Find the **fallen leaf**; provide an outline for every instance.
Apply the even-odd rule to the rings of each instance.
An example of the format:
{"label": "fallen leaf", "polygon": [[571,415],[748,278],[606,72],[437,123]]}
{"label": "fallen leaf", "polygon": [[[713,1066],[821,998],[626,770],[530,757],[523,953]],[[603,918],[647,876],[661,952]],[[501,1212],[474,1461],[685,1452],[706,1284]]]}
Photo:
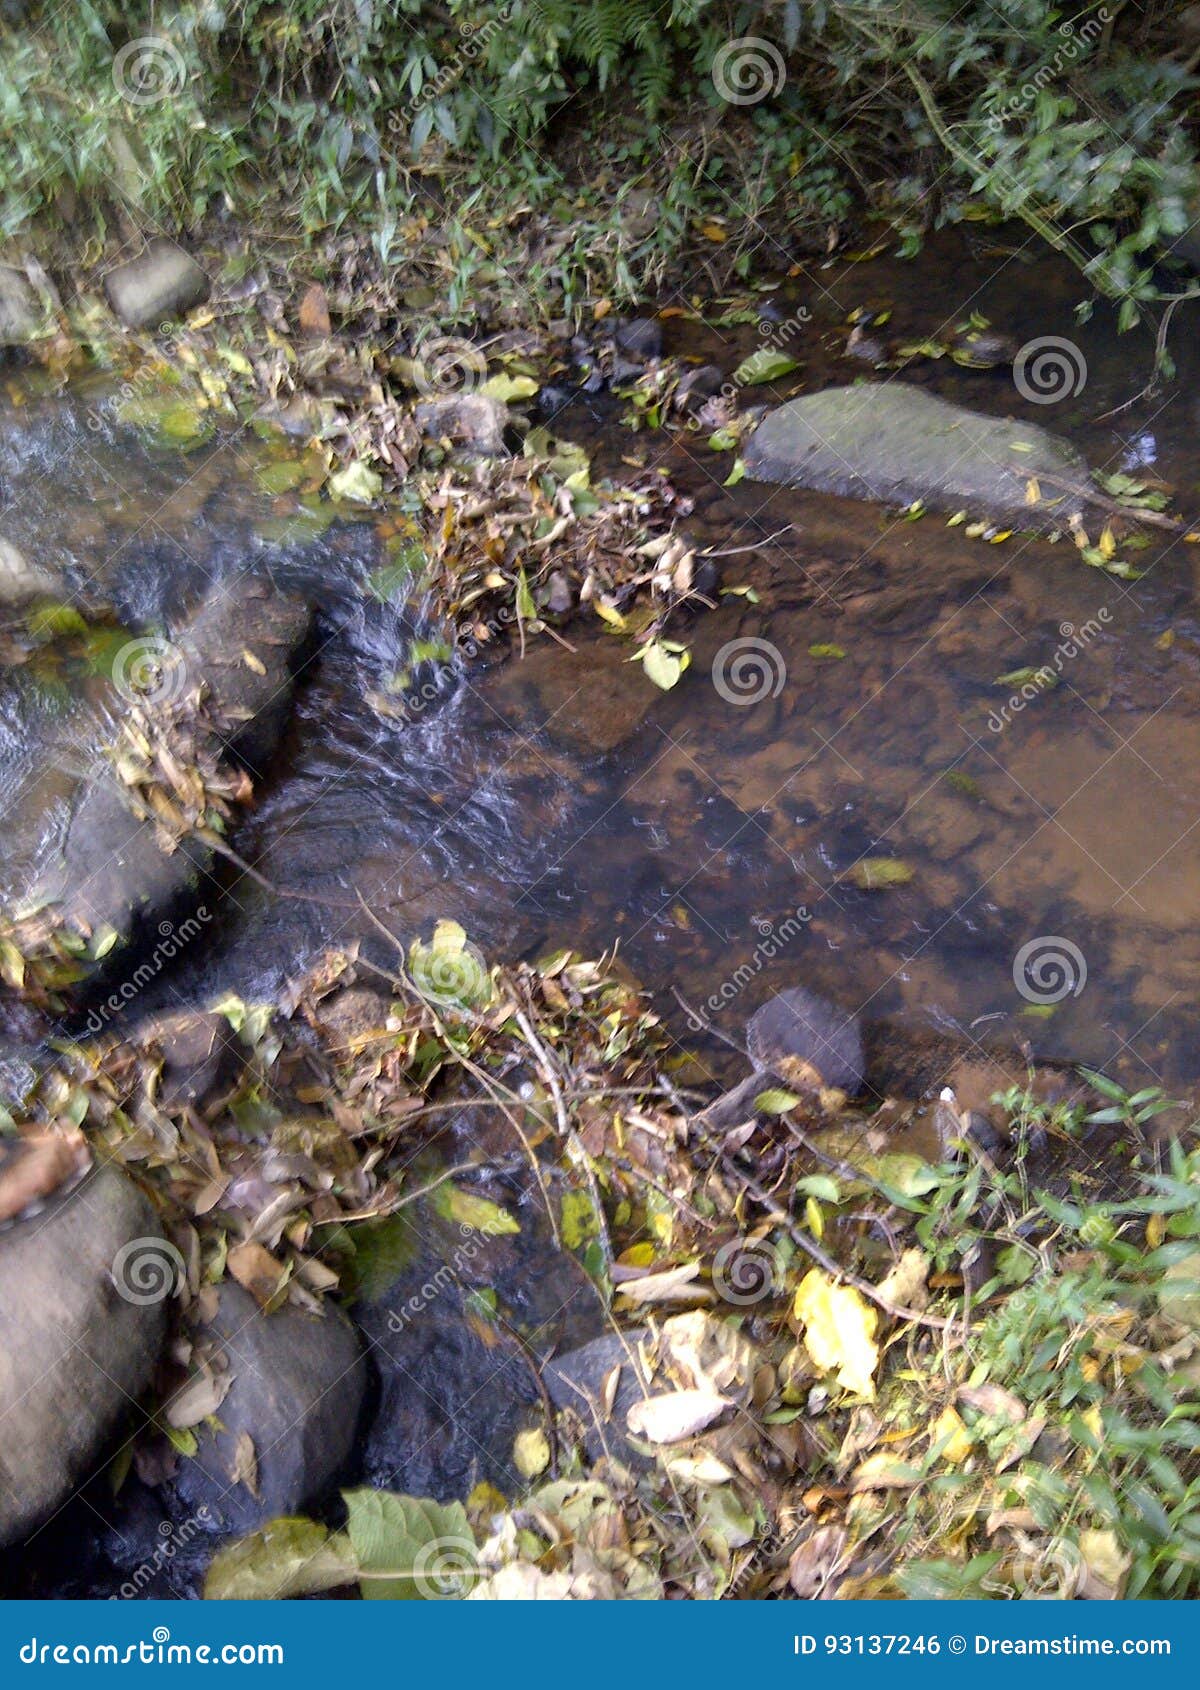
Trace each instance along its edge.
{"label": "fallen leaf", "polygon": [[11,1219],[32,1203],[53,1193],[89,1166],[92,1157],[79,1131],[67,1133],[40,1133],[4,1142],[4,1160],[0,1164],[0,1221]]}
{"label": "fallen leaf", "polygon": [[306,290],[301,300],[298,312],[299,325],[303,334],[314,336],[328,336],[332,331],[325,291],[320,284],[313,282]]}
{"label": "fallen leaf", "polygon": [[634,1304],[704,1300],[711,1300],[705,1287],[692,1285],[700,1273],[699,1261],[686,1264],[638,1279],[624,1282],[619,1287],[621,1296]]}
{"label": "fallen leaf", "polygon": [[848,1534],[845,1527],[837,1524],[816,1528],[793,1550],[788,1563],[789,1583],[796,1596],[803,1600],[818,1599],[827,1594],[829,1584],[841,1567]]}
{"label": "fallen leaf", "polygon": [[549,1466],[551,1455],[549,1443],[544,1431],[539,1428],[533,1428],[519,1433],[515,1439],[513,1447],[513,1460],[518,1471],[525,1479],[531,1479],[539,1475]]}
{"label": "fallen leaf", "polygon": [[701,1390],[685,1390],[647,1398],[634,1403],[627,1413],[627,1425],[630,1432],[656,1445],[679,1442],[696,1435],[717,1420],[731,1405],[730,1399],[717,1393]]}
{"label": "fallen leaf", "polygon": [[972,1450],[973,1441],[961,1417],[952,1405],[948,1405],[937,1418],[930,1431],[930,1448],[939,1455],[941,1459],[953,1465],[960,1465],[967,1460]]}
{"label": "fallen leaf", "polygon": [[871,1400],[875,1395],[873,1376],[880,1356],[874,1338],[878,1322],[877,1313],[853,1287],[837,1285],[818,1269],[811,1269],[795,1292],[794,1314],[805,1325],[804,1343],[815,1365],[823,1371],[833,1371],[842,1387]]}

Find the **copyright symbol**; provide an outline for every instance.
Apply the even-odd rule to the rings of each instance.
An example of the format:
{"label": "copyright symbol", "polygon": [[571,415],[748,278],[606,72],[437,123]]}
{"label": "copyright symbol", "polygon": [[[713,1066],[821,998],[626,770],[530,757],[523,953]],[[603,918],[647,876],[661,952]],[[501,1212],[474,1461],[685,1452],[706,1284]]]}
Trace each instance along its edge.
{"label": "copyright symbol", "polygon": [[950,1653],[956,1655],[960,1655],[966,1652],[967,1644],[965,1637],[958,1635],[954,1635],[949,1638],[948,1647]]}

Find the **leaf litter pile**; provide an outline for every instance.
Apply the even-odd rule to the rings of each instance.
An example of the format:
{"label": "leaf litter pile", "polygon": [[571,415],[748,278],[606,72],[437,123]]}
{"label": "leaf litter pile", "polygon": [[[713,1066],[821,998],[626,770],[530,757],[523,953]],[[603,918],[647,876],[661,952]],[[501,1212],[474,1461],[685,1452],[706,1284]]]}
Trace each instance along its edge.
{"label": "leaf litter pile", "polygon": [[[219,1412],[225,1387],[203,1337],[221,1280],[236,1278],[268,1312],[289,1302],[312,1309],[352,1281],[361,1230],[424,1199],[480,1235],[518,1231],[521,1221],[471,1189],[485,1152],[430,1179],[415,1160],[451,1109],[487,1104],[542,1192],[556,1241],[594,1283],[614,1350],[592,1392],[518,1435],[512,1454],[522,1493],[506,1496],[487,1483],[454,1504],[360,1488],[344,1493],[344,1524],[287,1518],[219,1551],[208,1576],[209,1596],[280,1597],[357,1585],[368,1598],[617,1597],[1191,1596],[1200,1585],[1200,1158],[1179,1140],[1156,1152],[1141,1131],[1163,1105],[1155,1093],[1128,1098],[1097,1075],[1051,1106],[1019,1087],[1001,1099],[1013,1136],[1004,1157],[978,1149],[944,1100],[940,1162],[893,1148],[914,1104],[861,1115],[835,1092],[760,1091],[732,1129],[705,1124],[711,1085],[618,966],[561,953],[539,963],[489,967],[456,924],[444,922],[387,976],[352,953],[331,953],[274,1009],[229,998],[213,1012],[224,1031],[183,1083],[153,1038],[66,1048],[16,1123],[26,1154],[0,1173],[24,1203],[94,1158],[119,1162],[152,1196],[184,1264],[179,1330],[152,1427],[131,1458],[147,1476],[196,1446],[192,1428]],[[1083,1130],[1104,1134],[1126,1195],[1093,1174],[1064,1175],[1057,1196],[1034,1186],[1030,1148],[1048,1136],[1083,1166]]]}

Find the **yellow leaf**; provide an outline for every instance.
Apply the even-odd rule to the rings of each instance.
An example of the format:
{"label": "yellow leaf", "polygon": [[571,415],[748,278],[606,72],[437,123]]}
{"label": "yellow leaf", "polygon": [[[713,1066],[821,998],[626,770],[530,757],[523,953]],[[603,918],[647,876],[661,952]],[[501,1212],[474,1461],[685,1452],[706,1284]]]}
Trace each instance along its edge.
{"label": "yellow leaf", "polygon": [[727,232],[719,225],[713,222],[707,222],[701,226],[701,233],[710,241],[716,243],[724,243],[727,239]]}
{"label": "yellow leaf", "polygon": [[947,1406],[935,1421],[931,1433],[931,1447],[936,1451],[941,1444],[940,1454],[942,1459],[953,1465],[958,1465],[965,1461],[971,1452],[972,1440],[961,1417],[952,1406]]}
{"label": "yellow leaf", "polygon": [[595,320],[601,320],[611,312],[612,306],[611,300],[607,298],[603,298],[594,302],[593,307],[593,316]]}
{"label": "yellow leaf", "polygon": [[874,1338],[878,1322],[877,1313],[853,1287],[837,1285],[818,1269],[810,1270],[795,1292],[794,1313],[805,1326],[804,1343],[817,1368],[835,1372],[837,1380],[846,1389],[872,1400],[875,1394],[873,1376],[880,1356]]}
{"label": "yellow leaf", "polygon": [[1103,557],[1106,561],[1114,557],[1116,552],[1116,544],[1111,525],[1106,524],[1099,537],[1097,547]]}
{"label": "yellow leaf", "polygon": [[533,1479],[548,1467],[551,1457],[550,1447],[545,1434],[539,1427],[519,1432],[513,1444],[513,1460],[518,1471],[525,1479]]}
{"label": "yellow leaf", "polygon": [[1040,484],[1037,477],[1031,477],[1027,482],[1024,502],[1028,506],[1035,506],[1040,502],[1041,496]]}

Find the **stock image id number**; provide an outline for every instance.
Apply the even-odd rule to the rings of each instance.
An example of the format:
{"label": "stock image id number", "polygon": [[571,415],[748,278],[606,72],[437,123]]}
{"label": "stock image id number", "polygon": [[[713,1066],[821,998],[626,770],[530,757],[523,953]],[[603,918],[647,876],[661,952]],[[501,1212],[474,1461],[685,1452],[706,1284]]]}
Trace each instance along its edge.
{"label": "stock image id number", "polygon": [[843,1634],[820,1637],[796,1634],[794,1638],[794,1654],[806,1656],[822,1653],[829,1655],[888,1655],[923,1654],[935,1655],[941,1652],[941,1640],[936,1636],[897,1634]]}

